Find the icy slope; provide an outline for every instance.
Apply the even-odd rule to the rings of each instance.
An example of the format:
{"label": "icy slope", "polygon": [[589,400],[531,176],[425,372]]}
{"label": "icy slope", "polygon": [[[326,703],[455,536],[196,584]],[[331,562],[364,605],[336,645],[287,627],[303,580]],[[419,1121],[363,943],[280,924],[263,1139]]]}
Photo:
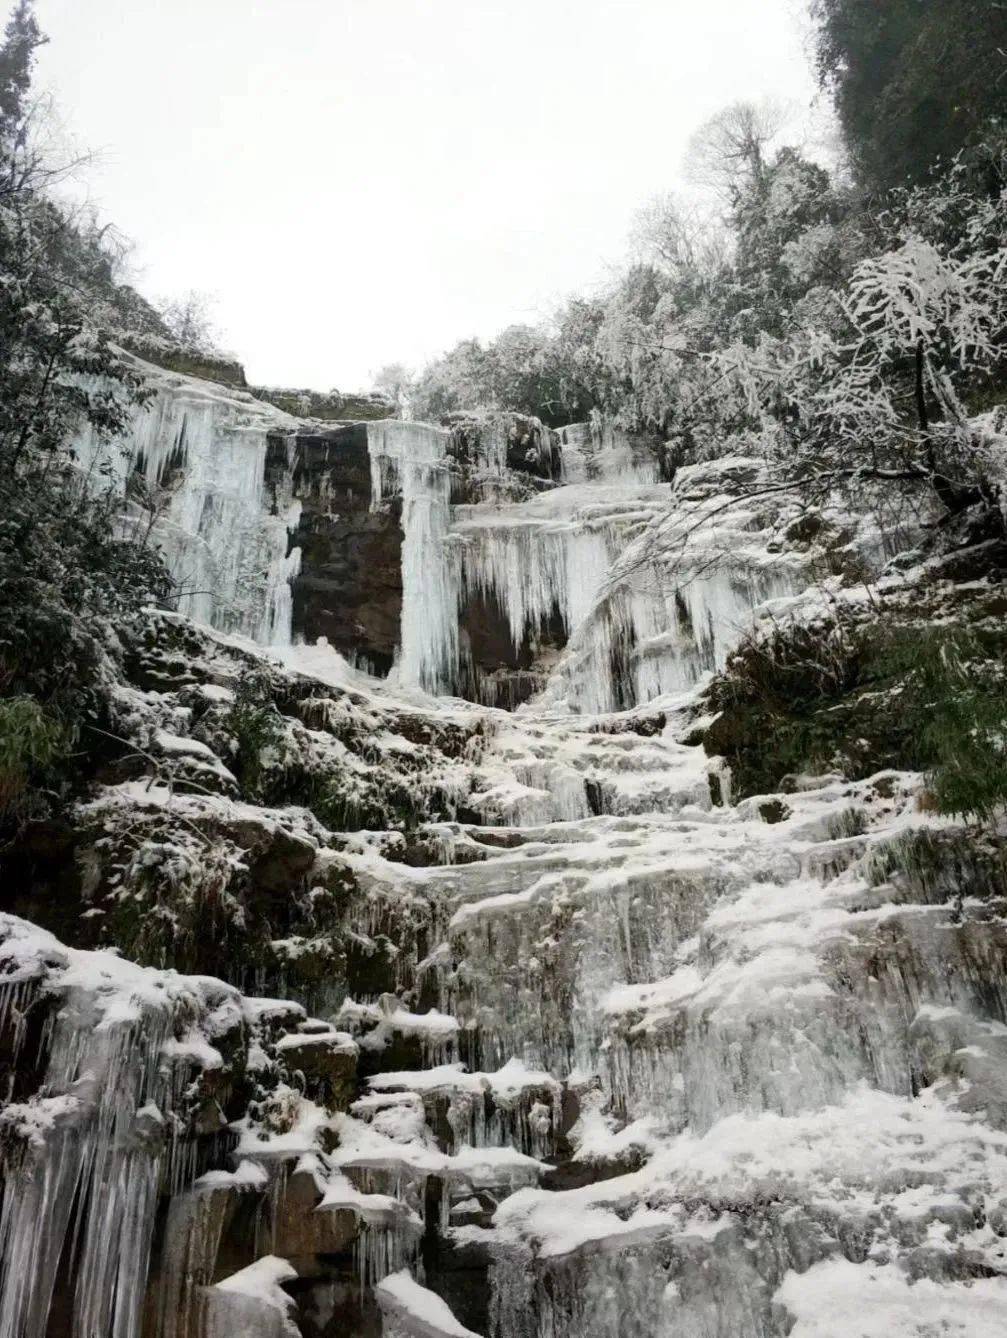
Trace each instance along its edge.
{"label": "icy slope", "polygon": [[[392,990],[331,960],[329,985],[355,991],[316,1022],[290,1004],[260,1004],[217,982],[134,968],[103,954],[72,953],[17,920],[4,922],[7,1018],[32,1016],[27,993],[75,1002],[58,1013],[36,1093],[6,1108],[19,1147],[6,1208],[7,1333],[40,1334],[59,1247],[71,1229],[68,1187],[114,1176],[124,1198],[94,1200],[123,1233],[83,1220],[76,1333],[90,1333],[88,1314],[118,1316],[116,1333],[135,1334],[144,1290],[148,1331],[178,1338],[229,1331],[332,1333],[355,1312],[364,1334],[380,1323],[372,1289],[391,1333],[654,1335],[764,1335],[846,1333],[862,1306],[842,1290],[867,1288],[866,1330],[925,1335],[933,1312],[977,1334],[1007,1320],[1007,1106],[1003,895],[977,881],[957,907],[919,861],[920,844],[956,834],[917,809],[918,778],[896,772],[723,807],[712,802],[716,762],[682,739],[695,725],[688,695],[622,714],[578,718],[530,709],[518,717],[458,703],[443,706],[444,728],[479,719],[479,748],[457,760],[459,803],[508,809],[504,826],[463,816],[423,825],[421,863],[399,861],[406,846],[375,830],[339,838],[296,807],[272,811],[229,798],[143,788],[109,790],[84,816],[135,826],[153,806],[177,845],[195,826],[209,841],[254,844],[283,828],[304,847],[303,886],[320,888],[338,867],[353,885],[333,906],[315,898],[318,928],[395,944]],[[331,681],[300,679],[304,700],[329,700],[347,725],[357,718],[401,723],[423,709],[329,660]],[[187,718],[164,690],[130,706],[175,721],[171,758],[204,758],[189,733],[228,688],[193,681],[173,691],[211,704]],[[225,679],[254,652],[204,633],[191,642],[187,677]],[[190,1123],[213,1074],[213,1099],[231,1122]],[[406,1266],[429,1291],[377,1283]],[[294,684],[275,668],[277,691],[290,698]],[[109,1266],[88,1262],[101,1239]],[[158,1246],[166,1213],[171,1247]]]}
{"label": "icy slope", "polygon": [[[273,651],[164,613],[122,630],[124,675],[110,706],[121,739],[77,811],[59,888],[79,900],[73,948],[9,915],[0,922],[3,1075],[0,1338],[276,1338],[387,1334],[396,1338],[801,1338],[993,1334],[1007,1326],[1007,893],[998,847],[929,812],[921,777],[896,769],[850,781],[837,774],[791,777],[784,793],[731,800],[730,773],[704,749],[703,679],[755,617],[872,601],[864,584],[907,533],[875,515],[799,514],[780,496],[758,496],[759,467],[739,459],[696,468],[662,484],[658,465],[598,426],[554,439],[532,424],[489,420],[440,428],[396,422],[369,423],[370,507],[401,507],[403,607],[400,662],[387,682],[359,673],[323,644]],[[473,606],[503,627],[502,673],[517,668],[543,690],[513,713],[427,690],[496,698],[474,647]],[[885,577],[886,606],[919,602],[927,572]]]}

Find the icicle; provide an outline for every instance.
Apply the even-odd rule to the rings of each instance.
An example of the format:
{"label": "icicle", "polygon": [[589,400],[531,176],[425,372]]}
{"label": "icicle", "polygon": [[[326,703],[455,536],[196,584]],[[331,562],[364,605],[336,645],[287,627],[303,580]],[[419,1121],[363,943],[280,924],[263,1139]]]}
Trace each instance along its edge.
{"label": "icicle", "polygon": [[517,650],[531,634],[548,621],[554,610],[558,611],[567,630],[572,629],[587,615],[603,582],[613,556],[611,538],[597,529],[573,524],[568,518],[542,523],[533,516],[523,519],[516,508],[514,513],[481,514],[460,523],[456,530],[464,588],[474,594],[495,596],[507,614],[512,644]]}
{"label": "icicle", "polygon": [[547,700],[560,699],[582,712],[597,713],[620,709],[692,687],[705,672],[722,667],[747,628],[752,626],[757,607],[768,600],[794,594],[804,580],[790,563],[754,569],[725,555],[706,555],[663,568],[657,561],[645,560],[634,566],[631,552],[621,575],[617,571],[588,615],[577,627],[546,691]]}
{"label": "icicle", "polygon": [[401,491],[403,540],[402,553],[403,603],[402,607],[400,679],[406,684],[437,692],[451,689],[458,662],[457,575],[444,541],[450,524],[450,476],[446,454],[449,435],[441,429],[408,421],[388,420],[368,424],[368,446],[371,460],[372,508],[377,508],[397,488]]}
{"label": "icicle", "polygon": [[391,1224],[362,1221],[354,1247],[355,1270],[362,1287],[370,1288],[387,1276],[412,1263],[417,1263],[421,1235],[404,1216]]}
{"label": "icicle", "polygon": [[[234,397],[223,388],[181,377],[161,380],[150,403],[135,411],[125,440],[106,444],[86,428],[73,445],[84,476],[103,479],[105,471],[111,471],[113,483],[126,500],[125,530],[134,537],[147,538],[159,547],[178,586],[179,611],[224,631],[241,633],[275,645],[290,644],[290,581],[297,574],[298,550],[288,555],[289,536],[298,523],[299,510],[289,497],[291,420],[267,405]],[[270,435],[288,437],[287,488],[266,499],[266,462]]]}
{"label": "icicle", "polygon": [[172,1106],[180,1094],[178,1075],[164,1057],[166,1043],[179,1025],[188,1028],[204,1002],[200,990],[180,978],[130,966],[102,954],[70,953],[14,917],[4,917],[3,934],[14,947],[39,945],[47,974],[42,987],[53,1003],[40,1040],[45,1072],[35,1098],[4,1110],[4,1195],[0,1215],[0,1338],[44,1338],[58,1278],[73,1279],[73,1338],[137,1338],[140,1330],[158,1196],[191,1160],[180,1148]]}
{"label": "icicle", "polygon": [[168,1023],[167,1011],[95,1025],[72,996],[55,1020],[45,1089],[68,1094],[41,1147],[29,1147],[11,1169],[0,1221],[0,1255],[3,1261],[3,1286],[0,1295],[0,1338],[40,1338],[44,1334],[61,1252],[68,1237],[72,1210],[77,1216],[77,1279],[74,1310],[77,1338],[133,1338],[138,1329],[161,1167],[163,1132],[160,1112],[148,1103],[157,1092],[158,1062]]}

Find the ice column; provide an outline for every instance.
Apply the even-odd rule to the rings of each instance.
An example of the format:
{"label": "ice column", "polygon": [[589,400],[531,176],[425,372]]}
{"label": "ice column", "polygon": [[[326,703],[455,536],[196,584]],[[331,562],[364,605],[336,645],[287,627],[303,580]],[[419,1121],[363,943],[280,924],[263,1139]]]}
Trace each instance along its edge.
{"label": "ice column", "polygon": [[410,421],[384,420],[368,424],[368,444],[371,463],[372,507],[376,509],[395,492],[401,493],[403,542],[402,551],[403,602],[402,606],[400,678],[404,683],[431,691],[451,691],[458,662],[458,574],[445,541],[451,520],[451,479],[446,451],[450,434],[442,429]]}

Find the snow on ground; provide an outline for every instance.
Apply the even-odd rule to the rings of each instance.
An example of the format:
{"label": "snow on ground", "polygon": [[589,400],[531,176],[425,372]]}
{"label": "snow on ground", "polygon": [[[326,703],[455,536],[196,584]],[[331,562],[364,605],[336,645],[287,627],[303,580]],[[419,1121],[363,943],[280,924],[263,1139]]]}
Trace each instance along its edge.
{"label": "snow on ground", "polygon": [[966,1283],[938,1283],[925,1277],[912,1281],[895,1267],[870,1261],[859,1265],[844,1259],[819,1263],[803,1274],[788,1273],[775,1296],[796,1321],[789,1338],[836,1338],[840,1332],[848,1338],[967,1338],[1001,1338],[1007,1314],[1007,1278],[985,1278]]}
{"label": "snow on ground", "polygon": [[417,1283],[407,1271],[402,1270],[383,1279],[375,1290],[384,1318],[384,1332],[387,1338],[480,1338],[469,1329],[459,1323],[441,1297]]}

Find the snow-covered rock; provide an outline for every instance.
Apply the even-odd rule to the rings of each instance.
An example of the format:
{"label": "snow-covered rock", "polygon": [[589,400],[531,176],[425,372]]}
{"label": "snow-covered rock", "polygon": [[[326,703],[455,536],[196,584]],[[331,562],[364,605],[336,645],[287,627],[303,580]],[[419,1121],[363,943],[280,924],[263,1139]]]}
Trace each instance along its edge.
{"label": "snow-covered rock", "polygon": [[[701,745],[716,723],[703,683],[757,618],[805,618],[910,606],[923,588],[965,598],[951,579],[907,562],[871,588],[842,584],[845,569],[872,575],[907,537],[825,505],[812,517],[759,490],[760,466],[742,457],[693,467],[662,483],[659,455],[601,423],[555,435],[532,423],[470,420],[443,428],[391,420],[366,423],[366,514],[401,526],[401,654],[383,682],[323,645],[262,648],[236,633],[282,643],[294,560],[281,454],[276,507],[264,508],[265,451],[293,427],[278,410],[176,378],[137,428],[134,470],[159,488],[186,466],[164,513],[230,600],[251,563],[255,607],[234,618],[191,604],[216,630],[161,612],[122,632],[127,674],[109,703],[125,745],[73,814],[73,878],[83,951],[13,916],[0,917],[0,1062],[3,1066],[0,1338],[44,1338],[49,1313],[75,1312],[81,1334],[139,1338],[144,1313],[158,1338],[317,1335],[382,1324],[397,1338],[527,1338],[815,1338],[821,1334],[993,1333],[1007,1325],[1007,890],[997,861],[961,858],[967,832],[929,810],[923,777],[900,769],[845,771],[840,759],[732,804],[730,770]],[[535,692],[516,712],[498,710],[496,692],[518,672]],[[835,575],[808,590],[813,566],[826,554]],[[486,640],[472,641],[471,609],[486,613]],[[484,677],[491,641],[501,677]]]}

